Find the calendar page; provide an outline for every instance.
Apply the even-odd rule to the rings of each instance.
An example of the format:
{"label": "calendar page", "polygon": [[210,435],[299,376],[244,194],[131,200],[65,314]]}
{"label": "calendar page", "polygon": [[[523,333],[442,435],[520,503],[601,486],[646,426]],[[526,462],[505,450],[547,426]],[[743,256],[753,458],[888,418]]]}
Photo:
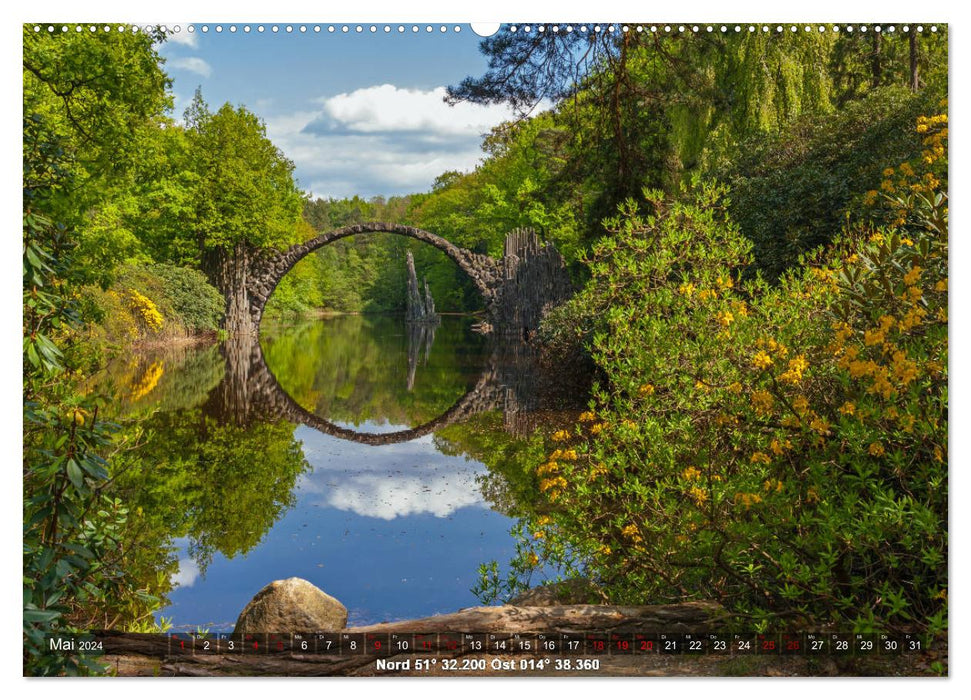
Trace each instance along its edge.
{"label": "calendar page", "polygon": [[948,676],[948,309],[948,25],[944,22],[660,22],[644,8],[606,21],[457,22],[25,22],[23,26],[23,676],[705,677]]}

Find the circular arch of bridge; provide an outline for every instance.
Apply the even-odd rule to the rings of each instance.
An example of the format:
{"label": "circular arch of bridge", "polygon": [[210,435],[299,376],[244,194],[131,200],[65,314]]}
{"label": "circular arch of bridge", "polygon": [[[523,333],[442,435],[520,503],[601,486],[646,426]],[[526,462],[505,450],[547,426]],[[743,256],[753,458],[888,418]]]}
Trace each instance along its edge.
{"label": "circular arch of bridge", "polygon": [[268,292],[262,303],[264,305],[284,276],[301,260],[309,254],[340,239],[357,235],[373,233],[385,233],[409,237],[437,248],[457,264],[460,269],[468,275],[483,299],[488,303],[491,297],[491,290],[476,269],[473,261],[476,254],[466,250],[437,235],[419,228],[383,222],[370,222],[343,227],[316,237],[303,243],[292,246],[281,255],[283,264],[272,276]]}
{"label": "circular arch of bridge", "polygon": [[349,441],[376,446],[401,443],[422,437],[450,424],[456,420],[466,416],[465,412],[471,403],[487,385],[492,378],[489,365],[484,368],[475,386],[464,394],[448,409],[436,418],[413,428],[385,433],[365,433],[343,428],[320,417],[299,405],[280,384],[273,372],[269,368],[260,348],[258,358],[270,379],[271,389],[282,401],[290,418],[323,433]]}

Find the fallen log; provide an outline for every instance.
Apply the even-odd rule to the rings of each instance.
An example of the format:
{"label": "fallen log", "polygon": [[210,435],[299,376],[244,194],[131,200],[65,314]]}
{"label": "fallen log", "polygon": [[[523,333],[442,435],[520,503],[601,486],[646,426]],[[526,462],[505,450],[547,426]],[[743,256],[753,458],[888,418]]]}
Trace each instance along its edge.
{"label": "fallen log", "polygon": [[[382,668],[395,668],[395,661],[409,660],[403,671],[415,671],[415,659],[435,659],[433,672],[423,671],[420,675],[443,675],[441,660],[473,656],[489,661],[481,674],[473,668],[466,674],[459,664],[454,675],[500,675],[491,664],[495,662],[504,672],[528,659],[550,658],[550,653],[534,645],[531,650],[514,654],[490,654],[453,641],[460,635],[528,636],[591,635],[697,633],[716,630],[725,613],[721,606],[707,601],[672,605],[640,606],[560,605],[537,607],[517,606],[475,607],[454,613],[418,619],[347,628],[338,633],[373,638],[378,635],[428,635],[429,642],[417,653],[414,647],[403,653],[386,644],[381,654],[363,653],[344,655],[329,653],[302,653],[287,633],[281,634],[280,651],[266,643],[257,652],[213,653],[203,650],[204,639],[195,639],[188,650],[181,643],[181,638],[107,631],[94,634],[104,644],[102,662],[119,675],[206,676],[333,676],[382,674]],[[645,657],[640,666],[627,657],[602,656],[594,675],[633,675],[640,667],[644,674],[657,673],[658,665],[671,665],[655,654]]]}

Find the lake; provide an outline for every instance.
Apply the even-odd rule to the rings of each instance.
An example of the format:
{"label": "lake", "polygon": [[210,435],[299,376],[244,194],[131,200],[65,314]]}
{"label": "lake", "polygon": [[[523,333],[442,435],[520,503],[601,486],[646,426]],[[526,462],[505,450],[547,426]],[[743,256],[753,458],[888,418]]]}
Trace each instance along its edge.
{"label": "lake", "polygon": [[480,603],[473,593],[481,564],[494,560],[504,565],[515,553],[514,516],[529,511],[526,471],[542,461],[542,445],[536,434],[575,418],[586,396],[543,370],[525,345],[505,345],[472,332],[470,317],[444,316],[436,327],[408,324],[398,316],[350,316],[264,325],[259,342],[176,348],[132,354],[111,363],[98,382],[114,391],[118,416],[144,430],[130,458],[139,465],[120,480],[136,506],[156,526],[146,528],[145,548],[168,549],[164,565],[156,567],[172,584],[168,605],[158,613],[179,630],[231,631],[241,609],[268,582],[295,576],[306,579],[346,605],[351,626],[450,612]]}

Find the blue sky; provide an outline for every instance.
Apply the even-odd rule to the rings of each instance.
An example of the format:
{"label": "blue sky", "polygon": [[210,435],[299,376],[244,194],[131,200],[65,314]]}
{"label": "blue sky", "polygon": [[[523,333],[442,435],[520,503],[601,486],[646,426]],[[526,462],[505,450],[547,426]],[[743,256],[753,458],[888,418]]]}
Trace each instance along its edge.
{"label": "blue sky", "polygon": [[481,157],[481,138],[490,128],[513,116],[507,108],[462,104],[452,108],[443,103],[444,88],[468,76],[483,74],[487,63],[477,48],[481,39],[466,25],[434,25],[431,33],[421,24],[417,33],[408,24],[401,34],[396,23],[387,34],[382,24],[357,34],[353,24],[345,35],[338,24],[332,34],[324,24],[318,34],[310,24],[302,34],[297,24],[289,34],[281,24],[275,35],[267,24],[262,34],[252,24],[247,34],[239,24],[234,34],[226,24],[218,34],[212,25],[204,34],[199,24],[191,34],[185,25],[159,48],[176,97],[175,116],[179,119],[198,85],[213,110],[225,102],[246,106],[266,122],[268,136],[295,164],[299,187],[321,197],[395,195],[428,190],[436,176],[447,170],[471,170]]}

